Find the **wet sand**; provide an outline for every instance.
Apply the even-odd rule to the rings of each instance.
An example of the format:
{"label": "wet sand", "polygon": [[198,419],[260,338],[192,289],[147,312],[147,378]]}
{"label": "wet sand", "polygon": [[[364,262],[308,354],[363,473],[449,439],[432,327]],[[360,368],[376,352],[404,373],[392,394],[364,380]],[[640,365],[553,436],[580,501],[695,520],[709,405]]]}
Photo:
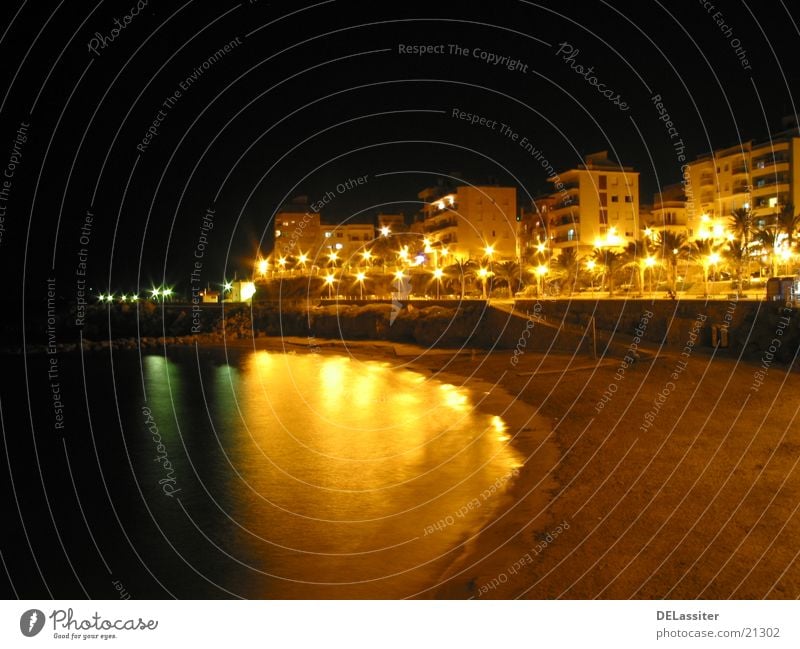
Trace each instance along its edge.
{"label": "wet sand", "polygon": [[[471,389],[477,405],[504,417],[513,446],[527,459],[488,525],[460,548],[437,582],[418,596],[438,598],[610,598],[795,598],[800,596],[800,545],[800,427],[798,421],[800,373],[775,364],[762,376],[759,364],[724,359],[698,348],[686,359],[673,352],[649,353],[631,367],[623,367],[619,356],[594,360],[585,356],[526,354],[513,367],[510,352],[428,350],[385,343],[286,339],[257,339],[254,347],[277,350],[306,349],[384,361]],[[253,340],[240,343],[253,349]]]}

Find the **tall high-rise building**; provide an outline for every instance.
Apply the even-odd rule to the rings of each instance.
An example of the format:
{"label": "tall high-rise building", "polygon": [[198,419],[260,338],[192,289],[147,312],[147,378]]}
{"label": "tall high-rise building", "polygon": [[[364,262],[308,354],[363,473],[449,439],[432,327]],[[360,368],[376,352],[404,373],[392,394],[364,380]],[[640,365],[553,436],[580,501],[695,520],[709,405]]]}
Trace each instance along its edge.
{"label": "tall high-rise building", "polygon": [[607,150],[585,156],[584,163],[549,178],[555,191],[538,204],[546,222],[550,244],[555,251],[575,246],[583,254],[596,247],[607,246],[624,246],[641,238],[639,218],[639,174],[630,167],[623,166],[609,159]]}
{"label": "tall high-rise building", "polygon": [[729,216],[736,208],[748,208],[753,212],[755,228],[762,228],[773,223],[776,213],[788,203],[800,208],[800,130],[789,120],[784,120],[784,130],[773,134],[765,140],[750,140],[731,147],[716,150],[700,156],[689,165],[686,192],[687,229],[690,239],[715,238],[729,227]]}

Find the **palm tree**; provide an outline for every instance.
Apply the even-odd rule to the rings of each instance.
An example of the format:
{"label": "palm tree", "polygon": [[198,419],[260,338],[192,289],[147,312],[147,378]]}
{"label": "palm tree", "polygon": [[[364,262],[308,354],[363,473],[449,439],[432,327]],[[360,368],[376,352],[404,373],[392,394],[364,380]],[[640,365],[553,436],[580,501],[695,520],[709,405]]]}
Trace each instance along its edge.
{"label": "palm tree", "polygon": [[[696,240],[692,245],[691,257],[693,261],[698,262],[701,266],[703,271],[704,289],[704,294],[706,297],[710,294],[708,290],[709,272],[710,266],[718,262],[719,258],[713,239],[704,239],[700,240]],[[742,247],[746,249],[745,245],[740,243]]]}
{"label": "palm tree", "polygon": [[[750,236],[753,228],[753,222],[754,218],[753,213],[749,208],[742,207],[733,210],[729,218],[731,224],[731,228],[734,234],[738,237],[747,252],[751,240]],[[747,263],[747,270],[749,275],[749,255],[745,254],[745,260]]]}
{"label": "palm tree", "polygon": [[630,242],[625,249],[625,260],[623,267],[636,272],[635,276],[637,280],[639,296],[642,296],[644,292],[644,277],[646,265],[645,261],[649,256],[644,246],[634,242]]}
{"label": "palm tree", "polygon": [[677,277],[678,261],[681,259],[689,259],[690,245],[685,233],[678,233],[671,231],[665,230],[658,233],[656,244],[658,251],[657,253],[663,263],[667,264],[670,270],[670,285],[673,292],[677,292]]}
{"label": "palm tree", "polygon": [[469,259],[456,258],[453,264],[444,269],[445,274],[460,279],[461,300],[464,300],[466,289],[466,280],[476,276],[480,266],[476,261]]}
{"label": "palm tree", "polygon": [[554,258],[553,263],[557,273],[564,280],[568,287],[570,296],[574,291],[577,282],[580,268],[580,260],[575,247],[571,247],[562,249],[558,257]]}
{"label": "palm tree", "polygon": [[778,276],[778,246],[780,238],[780,231],[775,227],[768,227],[758,232],[756,238],[759,243],[763,246],[765,254],[769,257],[773,277]]}
{"label": "palm tree", "polygon": [[523,283],[522,274],[522,270],[519,264],[514,261],[505,261],[499,263],[493,264],[493,271],[496,278],[507,285],[509,292],[509,297],[513,297],[514,293],[519,290]]}
{"label": "palm tree", "polygon": [[729,217],[731,229],[735,235],[739,238],[743,245],[747,247],[750,241],[750,234],[752,230],[753,222],[753,214],[749,208],[742,207],[734,209],[731,213]]}
{"label": "palm tree", "polygon": [[800,231],[800,214],[794,214],[794,207],[792,203],[786,203],[776,215],[776,226],[779,232],[785,234],[790,248],[793,244],[795,235]]}
{"label": "palm tree", "polygon": [[747,250],[740,241],[733,240],[728,243],[723,253],[725,257],[730,263],[734,270],[736,277],[736,287],[737,297],[741,297],[742,289],[742,271],[746,261],[747,255]]}
{"label": "palm tree", "polygon": [[594,250],[593,257],[597,265],[603,266],[605,270],[604,274],[608,279],[609,297],[613,297],[615,282],[615,275],[619,270],[627,261],[627,254],[623,251],[617,251],[607,248],[598,248]]}

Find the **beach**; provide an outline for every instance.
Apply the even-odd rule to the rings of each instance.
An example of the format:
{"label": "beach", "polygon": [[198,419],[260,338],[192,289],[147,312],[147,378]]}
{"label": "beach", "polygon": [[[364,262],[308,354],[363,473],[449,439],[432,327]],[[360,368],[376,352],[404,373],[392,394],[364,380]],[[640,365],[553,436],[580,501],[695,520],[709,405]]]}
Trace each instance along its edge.
{"label": "beach", "polygon": [[[444,598],[618,599],[631,598],[796,598],[800,593],[796,540],[800,534],[800,486],[796,391],[800,385],[800,375],[786,367],[725,359],[706,349],[696,349],[687,357],[674,351],[645,350],[637,362],[629,366],[619,354],[595,360],[584,355],[526,353],[513,365],[511,351],[428,350],[408,345],[314,340],[315,349],[378,359],[471,389],[479,407],[501,412],[513,445],[526,459],[489,524],[464,544],[457,558],[421,597]],[[309,346],[303,339],[285,339],[278,344],[285,349]]]}

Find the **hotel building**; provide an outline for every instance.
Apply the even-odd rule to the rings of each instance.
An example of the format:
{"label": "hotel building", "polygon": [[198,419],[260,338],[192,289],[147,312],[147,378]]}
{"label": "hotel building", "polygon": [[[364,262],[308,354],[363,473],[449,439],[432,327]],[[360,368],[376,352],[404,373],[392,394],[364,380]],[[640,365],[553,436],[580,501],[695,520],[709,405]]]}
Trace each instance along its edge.
{"label": "hotel building", "polygon": [[513,187],[460,185],[456,187],[437,186],[425,189],[417,195],[423,203],[421,218],[414,229],[419,230],[429,241],[433,250],[446,249],[448,257],[464,260],[485,258],[489,249],[494,260],[518,259],[517,238],[517,189]]}
{"label": "hotel building", "polygon": [[788,128],[791,122],[784,120],[784,130],[763,141],[750,140],[729,148],[719,149],[699,157],[689,165],[690,189],[687,187],[687,230],[690,239],[716,238],[729,226],[729,215],[736,208],[750,208],[753,213],[755,228],[762,228],[773,223],[775,214],[788,202],[800,208],[800,134],[797,127]]}
{"label": "hotel building", "polygon": [[622,247],[640,238],[639,207],[639,173],[609,159],[606,150],[586,156],[584,163],[548,179],[556,191],[536,203],[547,224],[549,242],[554,252],[571,247],[578,248],[578,253],[585,253],[596,247],[607,246]]}

